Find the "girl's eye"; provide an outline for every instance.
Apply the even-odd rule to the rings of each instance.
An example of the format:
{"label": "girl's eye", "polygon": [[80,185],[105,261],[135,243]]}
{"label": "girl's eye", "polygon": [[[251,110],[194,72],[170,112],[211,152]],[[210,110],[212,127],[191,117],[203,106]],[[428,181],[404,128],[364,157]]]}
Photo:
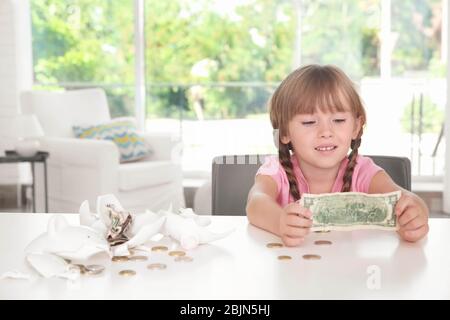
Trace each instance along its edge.
{"label": "girl's eye", "polygon": [[311,125],[315,123],[315,121],[304,121],[303,120],[302,125]]}
{"label": "girl's eye", "polygon": [[346,119],[334,119],[334,122],[338,123],[342,123],[346,121]]}

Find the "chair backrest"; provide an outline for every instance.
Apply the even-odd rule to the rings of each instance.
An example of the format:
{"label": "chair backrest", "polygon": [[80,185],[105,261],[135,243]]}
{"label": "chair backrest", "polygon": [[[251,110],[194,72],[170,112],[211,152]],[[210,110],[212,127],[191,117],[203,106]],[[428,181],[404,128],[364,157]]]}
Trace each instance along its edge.
{"label": "chair backrest", "polygon": [[36,114],[46,136],[57,137],[74,137],[72,126],[77,125],[95,125],[110,120],[110,114],[106,95],[103,89],[94,88],[92,89],[83,89],[59,92],[43,91],[28,91],[22,92],[20,97],[22,110],[23,113],[32,113]]}
{"label": "chair backrest", "polygon": [[[248,193],[254,182],[255,174],[267,155],[236,155],[232,156],[220,156],[214,158],[212,166],[212,214],[217,215],[246,215],[245,210]],[[411,190],[411,167],[410,160],[404,157],[384,156],[369,156],[376,164],[384,169],[389,174],[396,184],[405,189]]]}

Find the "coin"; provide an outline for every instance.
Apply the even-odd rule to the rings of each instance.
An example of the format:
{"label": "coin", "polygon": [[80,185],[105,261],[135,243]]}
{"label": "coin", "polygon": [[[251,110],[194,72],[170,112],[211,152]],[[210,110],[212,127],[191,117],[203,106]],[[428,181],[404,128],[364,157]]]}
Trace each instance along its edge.
{"label": "coin", "polygon": [[319,245],[331,245],[332,243],[331,241],[327,240],[318,240],[314,242],[314,244]]}
{"label": "coin", "polygon": [[302,256],[304,257],[303,258],[307,260],[317,260],[321,259],[321,256],[320,255],[312,254],[306,254]]}
{"label": "coin", "polygon": [[162,263],[152,263],[147,266],[148,269],[153,270],[162,270],[167,268],[167,265],[166,265]]}
{"label": "coin", "polygon": [[189,256],[179,256],[174,259],[174,260],[178,262],[192,262],[193,260],[193,258]]}
{"label": "coin", "polygon": [[128,277],[136,275],[136,272],[133,270],[123,270],[119,272],[119,275],[126,277]]}
{"label": "coin", "polygon": [[313,232],[317,233],[328,233],[332,231],[330,230],[318,230]]}
{"label": "coin", "polygon": [[95,265],[88,265],[84,266],[84,272],[92,275],[96,275],[102,273],[105,269],[105,267],[101,265],[97,265],[93,264]]}
{"label": "coin", "polygon": [[279,248],[283,247],[283,244],[281,243],[269,243],[265,246],[268,248]]}
{"label": "coin", "polygon": [[157,252],[168,251],[168,247],[166,246],[155,246],[150,250]]}
{"label": "coin", "polygon": [[282,255],[278,256],[278,259],[281,260],[291,260],[292,258],[291,256],[285,255]]}
{"label": "coin", "polygon": [[112,261],[115,262],[125,262],[129,260],[130,259],[126,256],[114,256],[113,258],[112,256]]}
{"label": "coin", "polygon": [[184,256],[187,254],[183,251],[170,251],[168,254],[171,256],[175,256],[177,257]]}
{"label": "coin", "polygon": [[139,255],[135,256],[130,256],[127,258],[131,261],[144,261],[148,260],[148,257],[146,256]]}

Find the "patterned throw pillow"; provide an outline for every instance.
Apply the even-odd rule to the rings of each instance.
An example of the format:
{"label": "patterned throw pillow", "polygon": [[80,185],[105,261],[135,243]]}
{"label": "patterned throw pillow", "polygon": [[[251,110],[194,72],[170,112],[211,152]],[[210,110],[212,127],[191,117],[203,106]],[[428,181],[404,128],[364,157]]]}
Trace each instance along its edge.
{"label": "patterned throw pillow", "polygon": [[109,121],[109,122],[97,125],[89,126],[73,126],[73,132],[77,138],[109,140],[114,142],[117,146],[119,150],[121,163],[126,162],[139,160],[152,154],[153,150],[148,145],[143,137],[138,134],[135,122],[133,118],[117,118]]}

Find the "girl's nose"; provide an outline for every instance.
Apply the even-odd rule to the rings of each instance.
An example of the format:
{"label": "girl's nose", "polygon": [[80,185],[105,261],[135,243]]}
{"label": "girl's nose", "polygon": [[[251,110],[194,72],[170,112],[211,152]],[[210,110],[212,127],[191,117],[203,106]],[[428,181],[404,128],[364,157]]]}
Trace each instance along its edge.
{"label": "girl's nose", "polygon": [[331,125],[327,122],[322,122],[319,126],[319,133],[320,137],[327,138],[329,138],[333,136],[333,131],[332,133]]}

